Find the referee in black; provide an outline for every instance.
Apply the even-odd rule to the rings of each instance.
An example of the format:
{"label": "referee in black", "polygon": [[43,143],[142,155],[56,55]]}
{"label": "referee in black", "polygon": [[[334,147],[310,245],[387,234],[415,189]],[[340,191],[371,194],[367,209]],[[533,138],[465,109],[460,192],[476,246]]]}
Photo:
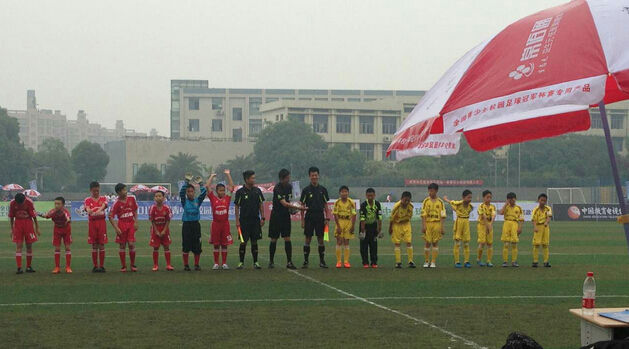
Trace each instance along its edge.
{"label": "referee in black", "polygon": [[293,208],[291,201],[293,193],[293,188],[290,182],[290,172],[286,169],[281,169],[278,174],[279,182],[274,188],[273,197],[273,204],[270,218],[268,235],[271,240],[269,247],[269,268],[274,268],[274,258],[277,246],[277,241],[280,236],[284,239],[284,245],[287,261],[287,269],[296,269],[292,261],[291,222],[291,214],[290,209]]}
{"label": "referee in black", "polygon": [[245,185],[236,191],[234,199],[236,224],[237,228],[241,230],[243,239],[239,247],[239,254],[240,262],[237,269],[243,269],[247,243],[251,238],[251,249],[254,265],[254,269],[261,269],[258,259],[258,246],[257,241],[262,238],[262,231],[261,229],[264,224],[265,220],[263,208],[264,197],[260,189],[255,186],[255,172],[251,170],[246,170],[243,174]]}
{"label": "referee in black", "polygon": [[304,250],[304,262],[301,268],[308,268],[309,263],[310,245],[313,235],[317,235],[319,257],[320,261],[319,267],[324,268],[328,268],[325,262],[325,247],[323,238],[325,226],[327,226],[330,220],[329,218],[331,214],[327,203],[329,200],[327,189],[319,184],[319,168],[310,166],[309,171],[310,184],[302,190],[300,201],[308,208],[304,216],[303,211],[301,224],[304,231],[305,239]]}

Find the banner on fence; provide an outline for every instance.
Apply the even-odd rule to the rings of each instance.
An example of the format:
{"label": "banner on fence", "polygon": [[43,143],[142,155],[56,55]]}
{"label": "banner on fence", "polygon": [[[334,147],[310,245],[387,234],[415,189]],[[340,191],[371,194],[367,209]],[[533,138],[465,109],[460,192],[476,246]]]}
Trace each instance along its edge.
{"label": "banner on fence", "polygon": [[617,217],[621,215],[620,205],[616,204],[552,204],[553,212],[553,219],[557,221],[616,221]]}

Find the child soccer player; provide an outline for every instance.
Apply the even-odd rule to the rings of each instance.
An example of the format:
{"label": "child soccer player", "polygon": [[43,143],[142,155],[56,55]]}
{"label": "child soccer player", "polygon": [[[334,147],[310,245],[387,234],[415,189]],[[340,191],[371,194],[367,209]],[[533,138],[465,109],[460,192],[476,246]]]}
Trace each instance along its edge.
{"label": "child soccer player", "polygon": [[546,204],[548,199],[546,194],[543,193],[538,196],[538,201],[539,205],[532,210],[532,221],[534,230],[533,243],[533,262],[532,267],[536,268],[538,267],[539,253],[539,248],[541,244],[543,251],[543,255],[544,267],[552,267],[549,263],[549,225],[552,215],[551,207]]}
{"label": "child soccer player", "polygon": [[[337,241],[336,248],[336,253],[337,261],[336,268],[342,268],[340,267],[350,268],[351,266],[349,262],[350,254],[349,240],[353,239],[355,226],[356,214],[355,204],[353,200],[349,198],[349,188],[344,185],[340,187],[339,192],[340,198],[334,203],[333,212],[335,223],[335,236]],[[344,263],[341,262],[342,249],[344,249]]]}
{"label": "child soccer player", "polygon": [[[229,269],[227,262],[227,246],[233,244],[233,239],[230,232],[229,215],[229,209],[232,193],[234,186],[232,178],[229,170],[225,168],[224,173],[227,177],[228,181],[227,191],[225,185],[220,183],[216,185],[216,195],[211,189],[211,184],[216,175],[212,173],[206,184],[206,187],[211,204],[213,219],[211,225],[211,234],[209,242],[214,248],[213,254],[214,258],[214,263],[213,270],[224,269]],[[219,253],[221,256],[221,264],[219,264]]]}
{"label": "child soccer player", "polygon": [[[118,197],[109,213],[109,220],[116,232],[116,238],[115,242],[119,244],[120,248],[119,253],[121,264],[121,272],[127,272],[125,250],[128,245],[130,260],[130,267],[132,272],[136,272],[137,268],[135,264],[135,258],[136,254],[135,247],[135,232],[138,227],[137,223],[138,207],[135,197],[127,195],[126,185],[119,183],[114,187]],[[118,220],[117,222],[113,219],[117,216]]]}
{"label": "child soccer player", "polygon": [[[429,196],[425,198],[422,204],[421,214],[422,220],[422,232],[425,243],[424,252],[425,262],[423,266],[425,268],[436,268],[436,262],[438,255],[438,244],[444,233],[443,222],[446,217],[446,214],[444,202],[437,196],[438,190],[438,185],[435,183],[431,183],[428,187]],[[430,255],[432,249],[432,261],[430,261]]]}
{"label": "child soccer player", "polygon": [[149,219],[151,223],[151,237],[149,245],[153,248],[153,259],[154,265],[151,271],[158,271],[159,269],[158,263],[159,253],[159,247],[163,246],[166,263],[166,271],[173,271],[174,269],[171,264],[171,253],[169,247],[172,241],[170,235],[169,225],[172,215],[170,207],[164,204],[165,198],[165,193],[161,191],[157,191],[154,196],[155,204],[150,207],[149,212]]}
{"label": "child soccer player", "polygon": [[360,209],[360,248],[363,266],[365,268],[369,268],[371,261],[371,268],[378,268],[377,259],[378,261],[377,252],[377,239],[382,237],[381,226],[382,228],[382,213],[381,204],[375,198],[375,190],[369,187],[366,191],[366,201],[362,202]]}
{"label": "child soccer player", "polygon": [[416,267],[413,261],[412,232],[411,225],[411,220],[413,213],[414,207],[411,202],[411,193],[407,191],[402,193],[400,201],[395,204],[392,210],[389,227],[389,234],[395,246],[394,250],[395,258],[395,268],[400,269],[402,268],[401,257],[401,251],[400,246],[402,242],[406,243],[407,248],[408,264],[409,268],[414,268]]}
{"label": "child soccer player", "polygon": [[100,186],[98,182],[94,181],[90,183],[90,190],[91,196],[85,199],[84,204],[84,209],[88,215],[88,244],[92,244],[92,255],[93,267],[92,272],[105,272],[104,264],[105,256],[105,245],[108,241],[106,224],[105,219],[105,211],[107,207],[107,198],[104,196],[100,196]]}
{"label": "child soccer player", "polygon": [[[488,189],[482,192],[483,198],[483,203],[480,204],[478,208],[478,216],[477,232],[478,236],[477,240],[478,244],[478,251],[477,264],[482,267],[486,265],[488,267],[493,267],[492,261],[493,253],[493,224],[496,214],[496,209],[495,205],[491,204],[492,194]],[[483,248],[487,245],[487,256],[486,258],[487,262],[485,265],[482,261]]]}
{"label": "child soccer player", "polygon": [[[31,273],[35,272],[31,265],[32,261],[32,244],[37,241],[40,234],[39,226],[37,220],[33,202],[22,193],[18,193],[10,203],[8,214],[13,242],[16,243],[16,251],[15,255],[17,266],[17,270],[16,274],[22,274],[22,250],[24,242],[26,243],[27,255],[26,254],[27,265],[26,272]],[[35,227],[33,230],[33,223]]]}
{"label": "child soccer player", "polygon": [[71,266],[71,251],[70,247],[72,242],[71,231],[71,215],[65,207],[65,199],[62,197],[57,197],[54,201],[54,208],[44,214],[39,215],[43,218],[51,219],[54,225],[53,232],[53,245],[55,249],[54,257],[55,263],[55,267],[52,272],[54,274],[60,274],[60,250],[61,240],[63,240],[65,251],[65,260],[66,258],[65,269],[65,273],[72,273]]}
{"label": "child soccer player", "polygon": [[523,212],[520,206],[516,205],[516,194],[512,192],[507,194],[507,200],[506,202],[499,212],[499,214],[504,215],[504,221],[501,239],[503,243],[503,262],[502,267],[508,267],[509,246],[511,247],[512,259],[512,267],[520,267],[517,261],[518,253],[517,243],[519,242],[519,236],[522,232]]}
{"label": "child soccer player", "polygon": [[[456,213],[456,220],[453,227],[454,249],[453,253],[454,257],[455,267],[460,269],[463,265],[466,268],[471,268],[471,263],[469,262],[470,254],[470,247],[469,245],[471,238],[469,223],[469,216],[473,209],[471,204],[472,196],[472,191],[465,189],[462,194],[462,200],[457,201],[453,200],[448,200],[447,196],[443,197],[444,201],[450,204]],[[463,243],[464,259],[464,264],[461,266],[460,259],[460,251],[461,243]]]}
{"label": "child soccer player", "polygon": [[191,251],[194,255],[194,271],[200,271],[200,255],[202,251],[201,244],[200,208],[206,196],[207,192],[205,187],[201,187],[199,196],[195,199],[195,186],[189,183],[185,183],[182,187],[179,193],[183,209],[182,222],[183,220],[182,231],[182,244],[184,271],[190,271],[189,262],[189,254]]}
{"label": "child soccer player", "polygon": [[247,243],[251,238],[251,252],[254,264],[254,269],[261,269],[258,259],[258,240],[262,238],[262,233],[261,229],[265,222],[265,219],[263,207],[264,197],[260,189],[255,186],[255,171],[248,170],[242,173],[245,184],[236,192],[234,200],[236,224],[242,233],[243,240],[239,247],[239,263],[237,269],[243,269]]}

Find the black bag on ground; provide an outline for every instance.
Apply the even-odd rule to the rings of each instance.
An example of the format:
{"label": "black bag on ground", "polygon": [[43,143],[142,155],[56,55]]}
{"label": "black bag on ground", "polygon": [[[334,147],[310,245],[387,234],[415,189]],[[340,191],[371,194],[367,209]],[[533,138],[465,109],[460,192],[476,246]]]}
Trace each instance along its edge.
{"label": "black bag on ground", "polygon": [[501,349],[543,349],[543,347],[534,340],[528,336],[524,334],[516,332],[513,332],[508,336],[506,344]]}

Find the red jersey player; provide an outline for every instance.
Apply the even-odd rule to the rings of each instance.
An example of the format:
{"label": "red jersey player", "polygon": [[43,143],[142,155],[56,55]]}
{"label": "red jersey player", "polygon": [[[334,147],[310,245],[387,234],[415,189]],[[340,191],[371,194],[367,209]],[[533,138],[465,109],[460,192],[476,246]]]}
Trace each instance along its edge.
{"label": "red jersey player", "polygon": [[[226,169],[224,172],[228,180],[228,189],[227,191],[225,185],[220,183],[216,185],[216,194],[212,191],[210,187],[213,180],[217,175],[212,173],[206,184],[207,189],[213,216],[213,220],[211,226],[211,234],[209,242],[214,246],[214,270],[223,269],[230,269],[226,262],[227,258],[227,246],[233,244],[233,240],[230,231],[229,214],[229,210],[231,199],[231,194],[234,188],[233,181],[230,174],[230,170]],[[219,253],[222,258],[222,268],[219,264]]]}
{"label": "red jersey player", "polygon": [[[120,245],[119,253],[121,264],[121,272],[127,272],[126,263],[125,249],[128,244],[130,260],[131,271],[136,272],[137,268],[135,265],[135,232],[137,229],[137,216],[138,206],[134,197],[127,195],[126,185],[119,183],[114,187],[118,197],[109,213],[109,221],[117,233],[115,242]],[[118,218],[117,222],[113,219],[116,217]]]}
{"label": "red jersey player", "polygon": [[51,219],[54,225],[53,232],[53,245],[55,249],[55,267],[52,272],[54,274],[60,274],[60,249],[61,241],[63,240],[65,251],[66,260],[65,273],[72,273],[71,266],[71,251],[70,247],[72,242],[71,231],[71,215],[65,207],[65,199],[62,197],[56,197],[54,203],[54,208],[44,214],[39,214],[43,218]]}
{"label": "red jersey player", "polygon": [[[16,251],[15,255],[17,266],[17,274],[22,274],[22,249],[24,242],[26,243],[27,255],[27,265],[26,272],[32,273],[36,271],[31,267],[32,257],[32,244],[37,241],[40,233],[33,202],[22,193],[18,193],[10,203],[8,215],[10,222],[12,240],[16,245]],[[35,227],[33,230],[33,223]]]}
{"label": "red jersey player", "polygon": [[152,269],[154,271],[159,271],[158,263],[159,247],[163,246],[167,266],[165,267],[169,271],[173,271],[174,269],[171,264],[171,254],[169,248],[171,241],[169,226],[172,215],[170,208],[164,204],[165,197],[165,193],[161,191],[157,191],[154,196],[155,204],[150,207],[149,212],[149,219],[151,223],[151,237],[149,245],[153,247],[153,259],[154,265]]}
{"label": "red jersey player", "polygon": [[88,243],[92,245],[92,254],[93,268],[92,272],[105,272],[104,264],[105,256],[105,244],[108,242],[105,218],[105,211],[107,207],[107,198],[104,196],[100,196],[100,186],[98,182],[94,181],[90,183],[90,190],[91,196],[85,199],[84,204],[84,209],[88,215]]}

